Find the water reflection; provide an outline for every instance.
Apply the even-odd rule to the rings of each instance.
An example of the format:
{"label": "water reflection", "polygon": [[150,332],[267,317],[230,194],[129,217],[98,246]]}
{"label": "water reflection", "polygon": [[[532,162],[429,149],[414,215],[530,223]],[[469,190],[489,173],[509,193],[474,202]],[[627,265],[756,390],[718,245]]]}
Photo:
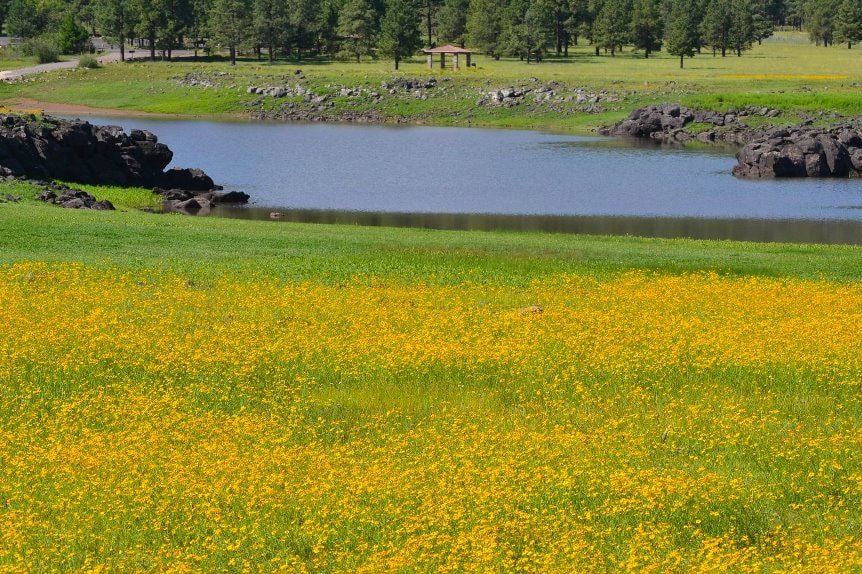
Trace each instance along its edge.
{"label": "water reflection", "polygon": [[759,242],[787,242],[833,244],[862,244],[862,221],[844,220],[786,220],[676,218],[654,217],[596,216],[510,215],[415,213],[369,212],[326,210],[278,210],[253,208],[219,208],[211,212],[211,216],[243,219],[385,227],[398,227],[449,230],[542,232],[599,235],[621,235],[666,238],[681,238]]}

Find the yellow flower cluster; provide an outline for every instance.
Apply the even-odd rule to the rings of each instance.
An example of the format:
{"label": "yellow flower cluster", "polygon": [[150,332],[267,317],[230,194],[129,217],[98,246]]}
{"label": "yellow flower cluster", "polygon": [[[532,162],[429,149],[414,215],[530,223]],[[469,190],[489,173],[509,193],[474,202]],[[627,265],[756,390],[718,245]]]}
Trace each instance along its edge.
{"label": "yellow flower cluster", "polygon": [[636,272],[602,278],[565,274],[518,287],[494,284],[408,284],[363,277],[344,284],[294,283],[271,277],[228,277],[203,286],[162,272],[132,274],[71,264],[21,263],[0,270],[0,572],[63,571],[518,572],[780,572],[862,570],[862,458],[862,329],[862,287],[852,284],[694,274],[675,276]]}

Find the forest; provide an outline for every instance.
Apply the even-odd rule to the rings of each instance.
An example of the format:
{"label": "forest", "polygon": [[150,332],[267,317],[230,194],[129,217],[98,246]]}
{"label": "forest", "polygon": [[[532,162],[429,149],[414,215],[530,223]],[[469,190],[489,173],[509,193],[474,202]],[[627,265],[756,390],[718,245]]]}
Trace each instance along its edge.
{"label": "forest", "polygon": [[389,58],[398,62],[413,55],[419,48],[450,43],[471,47],[494,58],[511,57],[537,62],[548,56],[566,57],[570,46],[588,43],[597,52],[614,56],[626,49],[646,57],[660,49],[681,59],[706,50],[714,54],[739,56],[778,29],[806,30],[814,47],[845,43],[849,49],[862,39],[862,2],[856,0],[140,0],[3,0],[0,4],[0,24],[8,35],[21,39],[55,43],[65,53],[84,51],[89,35],[100,35],[122,48],[129,46],[148,49],[150,56],[170,59],[175,49],[226,50],[234,62],[238,54],[250,54],[259,58],[300,60],[319,57],[352,59]]}

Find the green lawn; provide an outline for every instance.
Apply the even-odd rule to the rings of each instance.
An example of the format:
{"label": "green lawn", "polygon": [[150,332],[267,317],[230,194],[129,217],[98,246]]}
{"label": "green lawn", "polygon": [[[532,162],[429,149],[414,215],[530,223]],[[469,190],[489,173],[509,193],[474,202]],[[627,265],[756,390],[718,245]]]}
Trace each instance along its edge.
{"label": "green lawn", "polygon": [[[614,273],[634,268],[665,272],[716,271],[724,274],[850,280],[862,277],[862,248],[847,246],[761,244],[723,241],[668,240],[625,237],[598,237],[555,234],[503,232],[463,232],[266,222],[143,213],[131,206],[153,204],[153,194],[147,191],[79,186],[118,205],[119,212],[94,212],[65,210],[28,199],[20,204],[0,204],[0,264],[26,260],[74,261],[133,269],[159,267],[203,278],[226,273],[266,272],[292,280],[306,279],[336,281],[367,273],[410,281],[458,282],[468,277],[481,281],[525,284],[536,278],[565,272]],[[34,190],[27,185],[0,186],[0,192],[32,197]]]}
{"label": "green lawn", "polygon": [[[809,46],[799,34],[783,33],[741,56],[714,57],[707,52],[687,61],[685,70],[679,70],[678,60],[661,52],[646,60],[638,53],[596,56],[589,46],[574,47],[568,60],[550,58],[540,64],[476,57],[477,68],[459,71],[429,71],[423,62],[405,63],[397,74],[389,61],[347,62],[314,61],[269,63],[243,59],[235,68],[224,62],[127,63],[107,66],[99,70],[58,72],[18,85],[0,85],[0,99],[30,98],[41,101],[170,114],[219,115],[246,115],[255,96],[245,93],[249,85],[295,85],[298,81],[318,95],[336,94],[341,87],[364,87],[381,92],[384,101],[376,105],[367,97],[353,99],[333,97],[334,107],[316,113],[335,119],[344,113],[376,111],[387,119],[458,125],[485,125],[583,132],[616,120],[641,104],[672,101],[697,106],[723,109],[745,105],[777,107],[789,114],[776,122],[785,123],[803,113],[822,111],[851,115],[862,114],[858,88],[862,78],[862,49]],[[534,86],[557,81],[554,87],[560,94],[571,94],[577,87],[604,97],[601,113],[587,113],[570,101],[550,106],[527,103],[509,109],[475,106],[484,91],[510,86]],[[442,81],[423,101],[404,91],[392,96],[380,89],[380,83],[396,77],[423,77],[435,76]],[[177,79],[192,71],[206,76],[216,87],[184,86]],[[313,108],[299,98],[284,100],[267,99],[264,106],[272,110],[291,101],[298,110]],[[306,75],[301,82],[294,73],[298,68]]]}
{"label": "green lawn", "polygon": [[860,361],[862,248],[513,233],[454,232],[301,224],[148,214],[131,207],[153,200],[150,191],[88,188],[122,208],[115,212],[72,211],[35,202],[30,186],[15,184],[0,189],[26,197],[21,203],[0,203],[0,549],[0,570],[386,572],[502,572],[715,571],[732,564],[740,571],[852,571],[860,562]]}

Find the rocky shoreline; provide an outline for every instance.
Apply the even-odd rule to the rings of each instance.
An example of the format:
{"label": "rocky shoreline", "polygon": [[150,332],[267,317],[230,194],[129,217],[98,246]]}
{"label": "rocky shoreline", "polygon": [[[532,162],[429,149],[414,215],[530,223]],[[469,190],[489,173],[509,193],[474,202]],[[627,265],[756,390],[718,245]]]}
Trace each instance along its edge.
{"label": "rocky shoreline", "polygon": [[66,208],[107,210],[114,209],[110,202],[98,200],[86,192],[51,182],[56,180],[82,184],[130,187],[147,187],[163,197],[166,209],[189,213],[194,213],[220,203],[243,204],[249,202],[249,196],[241,192],[224,192],[203,170],[179,168],[165,170],[173,158],[173,152],[148,130],[132,130],[128,134],[119,126],[96,126],[85,121],[60,119],[49,116],[0,114],[0,177],[28,181],[44,189],[38,199]]}
{"label": "rocky shoreline", "polygon": [[771,125],[749,126],[745,118],[755,117],[773,119],[782,115],[779,110],[749,107],[724,113],[706,110],[696,110],[673,104],[650,106],[636,110],[626,119],[612,127],[599,130],[602,135],[648,139],[663,142],[686,143],[694,140],[706,143],[724,143],[743,146],[737,154],[738,163],[733,169],[733,175],[741,178],[862,177],[862,129],[858,120],[845,121],[827,128],[813,127],[813,120],[806,120],[802,124],[788,127],[775,127]]}

